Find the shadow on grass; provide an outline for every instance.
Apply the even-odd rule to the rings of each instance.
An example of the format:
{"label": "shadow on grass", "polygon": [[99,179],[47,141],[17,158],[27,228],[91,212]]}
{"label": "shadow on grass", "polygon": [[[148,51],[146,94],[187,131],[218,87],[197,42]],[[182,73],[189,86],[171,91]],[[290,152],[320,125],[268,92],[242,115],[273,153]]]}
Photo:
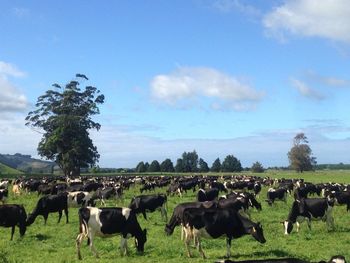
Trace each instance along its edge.
{"label": "shadow on grass", "polygon": [[51,238],[50,236],[43,234],[37,234],[34,236],[36,240],[41,241],[47,240]]}
{"label": "shadow on grass", "polygon": [[240,257],[248,259],[250,259],[255,258],[253,259],[260,258],[269,258],[273,257],[280,258],[284,258],[282,257],[288,258],[295,257],[295,255],[290,253],[287,251],[276,249],[272,249],[274,250],[264,251],[265,252],[259,251],[247,254],[242,254],[236,253],[230,257]]}

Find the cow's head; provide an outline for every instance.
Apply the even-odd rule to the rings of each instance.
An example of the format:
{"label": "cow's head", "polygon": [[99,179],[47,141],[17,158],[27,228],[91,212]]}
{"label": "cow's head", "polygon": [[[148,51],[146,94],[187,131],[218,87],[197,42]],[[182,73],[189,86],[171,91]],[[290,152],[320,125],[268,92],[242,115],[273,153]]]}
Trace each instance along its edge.
{"label": "cow's head", "polygon": [[266,241],[266,240],[263,233],[263,229],[259,221],[257,224],[254,224],[251,230],[251,234],[257,241],[261,243],[265,243]]}
{"label": "cow's head", "polygon": [[137,252],[142,253],[144,252],[144,244],[146,243],[147,239],[147,230],[145,229],[138,234],[140,235],[135,236],[135,245],[137,249]]}
{"label": "cow's head", "polygon": [[293,228],[293,223],[289,220],[285,220],[287,221],[282,222],[283,226],[284,226],[285,234],[286,235],[290,234],[292,232]]}

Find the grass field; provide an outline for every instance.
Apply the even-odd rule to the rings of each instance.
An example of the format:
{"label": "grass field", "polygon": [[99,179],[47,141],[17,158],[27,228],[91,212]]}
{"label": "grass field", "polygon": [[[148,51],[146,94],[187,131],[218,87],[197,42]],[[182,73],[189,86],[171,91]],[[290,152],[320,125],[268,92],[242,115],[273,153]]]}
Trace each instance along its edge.
{"label": "grass field", "polygon": [[[335,225],[335,231],[328,232],[323,221],[313,222],[311,233],[304,222],[301,226],[301,231],[297,233],[293,231],[288,237],[284,235],[283,227],[280,222],[287,217],[293,198],[288,198],[287,204],[279,202],[270,207],[264,202],[267,189],[264,187],[259,200],[262,204],[263,208],[261,212],[252,210],[251,216],[253,221],[262,223],[267,243],[261,244],[248,235],[232,242],[232,259],[236,260],[283,257],[296,257],[313,261],[327,260],[333,255],[341,254],[350,260],[350,213],[346,213],[346,207],[335,207],[334,211]],[[140,214],[138,218],[142,228],[148,228],[148,240],[145,246],[145,253],[141,256],[136,254],[132,238],[128,241],[130,255],[126,257],[121,257],[119,251],[120,236],[105,239],[95,238],[95,245],[100,254],[100,259],[96,260],[84,241],[82,247],[83,262],[177,262],[212,262],[223,257],[226,252],[225,238],[213,240],[203,240],[203,248],[208,258],[204,261],[197,251],[193,250],[194,257],[190,259],[186,257],[184,246],[180,238],[180,229],[176,228],[173,236],[166,236],[164,230],[165,223],[161,219],[160,212],[148,214],[149,218],[146,222]],[[75,239],[78,233],[78,223],[77,208],[71,208],[69,218],[70,222],[66,225],[64,215],[61,222],[57,225],[58,213],[50,214],[46,226],[42,217],[38,217],[34,223],[28,228],[24,237],[20,239],[17,227],[15,233],[14,240],[10,242],[10,228],[0,228],[0,262],[78,262],[75,247]],[[272,172],[268,174],[259,174],[265,176],[291,178],[303,178],[307,181],[316,182],[350,182],[350,172],[334,171],[306,173],[301,174],[280,172]],[[8,203],[16,203],[25,205],[27,213],[31,212],[36,204],[38,197],[36,192],[18,197],[9,197]],[[195,193],[189,192],[183,198],[175,197],[168,197],[168,217],[170,218],[174,207],[177,203],[195,200]],[[124,201],[108,201],[109,206],[127,206],[133,196],[139,194],[139,186],[125,192]],[[156,190],[158,192],[165,192],[165,188]]]}

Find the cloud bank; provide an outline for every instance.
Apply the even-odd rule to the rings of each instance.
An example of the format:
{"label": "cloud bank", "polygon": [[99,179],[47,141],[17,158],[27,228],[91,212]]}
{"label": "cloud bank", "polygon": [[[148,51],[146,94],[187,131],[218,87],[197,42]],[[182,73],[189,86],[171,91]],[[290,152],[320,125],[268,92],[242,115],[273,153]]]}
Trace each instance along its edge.
{"label": "cloud bank", "polygon": [[294,35],[299,35],[309,37],[317,37],[324,38],[339,42],[350,44],[350,5],[348,0],[324,0],[320,1],[316,0],[286,0],[283,4],[277,7],[272,11],[264,16],[263,23],[268,32],[282,40],[289,34]]}
{"label": "cloud bank", "polygon": [[16,68],[14,65],[1,61],[0,62],[0,92],[1,90],[0,99],[0,112],[14,112],[23,111],[27,109],[29,105],[28,101],[25,95],[23,94],[10,82],[9,77],[14,77],[16,78],[25,76],[25,73]]}
{"label": "cloud bank", "polygon": [[228,106],[233,110],[247,109],[256,105],[264,96],[263,92],[259,92],[248,84],[241,81],[237,78],[221,72],[213,68],[199,67],[181,67],[170,73],[171,74],[163,75],[158,75],[154,77],[151,83],[151,94],[154,99],[172,106],[177,106],[184,103],[191,104],[193,107],[193,102],[202,99],[209,99],[211,104],[211,109],[222,109]]}

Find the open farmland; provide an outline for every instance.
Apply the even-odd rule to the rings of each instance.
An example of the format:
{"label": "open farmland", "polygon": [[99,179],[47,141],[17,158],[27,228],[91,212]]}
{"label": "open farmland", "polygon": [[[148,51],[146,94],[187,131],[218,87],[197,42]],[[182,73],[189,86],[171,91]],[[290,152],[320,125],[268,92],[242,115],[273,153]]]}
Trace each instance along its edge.
{"label": "open farmland", "polygon": [[[258,200],[262,205],[262,212],[252,210],[251,217],[254,222],[261,221],[267,243],[261,245],[250,236],[246,236],[232,242],[232,259],[236,260],[287,257],[296,257],[313,261],[327,260],[333,255],[341,254],[350,260],[350,213],[346,212],[346,206],[335,207],[334,211],[335,225],[335,231],[328,232],[325,223],[320,221],[312,223],[311,233],[307,228],[306,223],[301,224],[301,231],[297,234],[294,230],[291,235],[285,237],[283,228],[280,222],[287,218],[293,199],[288,195],[287,204],[277,201],[271,208],[265,201],[267,187],[264,187]],[[50,214],[46,226],[41,216],[28,228],[25,235],[21,240],[17,227],[15,233],[14,240],[10,241],[10,228],[0,228],[0,262],[77,262],[75,243],[79,228],[78,223],[77,208],[69,208],[69,224],[65,224],[64,214],[60,224],[57,224],[58,213]],[[148,213],[148,221],[144,220],[141,214],[138,217],[141,227],[148,230],[147,242],[145,246],[145,253],[141,256],[136,253],[132,238],[128,242],[130,255],[126,257],[121,257],[119,252],[120,236],[105,239],[95,238],[95,245],[100,255],[99,262],[212,262],[223,257],[226,252],[226,244],[224,238],[213,240],[203,240],[203,248],[208,258],[203,261],[198,252],[193,249],[194,257],[189,259],[186,255],[183,243],[180,239],[180,227],[176,228],[172,236],[166,236],[164,230],[165,223],[161,218],[160,212]],[[306,181],[316,182],[339,182],[343,183],[350,182],[350,172],[330,172],[305,173],[301,174],[276,172],[261,174],[259,176],[269,176],[281,178],[305,178]],[[24,194],[18,197],[13,197],[10,192],[8,203],[23,204],[28,214],[33,210],[39,197],[36,193]],[[181,198],[176,196],[168,198],[168,216],[170,219],[174,206],[182,202],[195,201],[196,193],[189,191]],[[140,194],[138,185],[125,192],[123,201],[108,200],[108,206],[127,206],[133,196]],[[83,262],[97,262],[84,240],[82,247]],[[155,190],[164,193],[166,188]]]}

